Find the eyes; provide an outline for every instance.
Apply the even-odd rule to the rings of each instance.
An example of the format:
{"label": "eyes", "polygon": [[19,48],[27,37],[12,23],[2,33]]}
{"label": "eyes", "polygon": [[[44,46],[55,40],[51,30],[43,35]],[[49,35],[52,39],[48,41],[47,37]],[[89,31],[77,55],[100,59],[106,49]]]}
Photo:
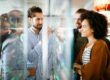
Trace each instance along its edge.
{"label": "eyes", "polygon": [[83,20],[81,24],[82,28],[89,28],[90,27],[89,24],[87,20]]}
{"label": "eyes", "polygon": [[77,18],[78,21],[81,21],[81,18]]}
{"label": "eyes", "polygon": [[40,18],[36,17],[34,17],[33,20],[36,21],[43,21],[43,18],[38,17]]}
{"label": "eyes", "polygon": [[85,25],[82,25],[82,28],[87,28],[89,26]]}
{"label": "eyes", "polygon": [[43,20],[43,18],[37,18],[34,20],[39,20],[37,21],[42,20]]}

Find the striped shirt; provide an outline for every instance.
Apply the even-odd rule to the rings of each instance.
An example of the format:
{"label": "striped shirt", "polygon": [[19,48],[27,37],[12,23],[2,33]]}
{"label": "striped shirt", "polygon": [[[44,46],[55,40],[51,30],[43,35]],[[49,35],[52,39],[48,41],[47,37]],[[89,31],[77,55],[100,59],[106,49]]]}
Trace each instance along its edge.
{"label": "striped shirt", "polygon": [[82,62],[83,64],[87,64],[90,60],[90,56],[91,48],[85,48],[82,56]]}

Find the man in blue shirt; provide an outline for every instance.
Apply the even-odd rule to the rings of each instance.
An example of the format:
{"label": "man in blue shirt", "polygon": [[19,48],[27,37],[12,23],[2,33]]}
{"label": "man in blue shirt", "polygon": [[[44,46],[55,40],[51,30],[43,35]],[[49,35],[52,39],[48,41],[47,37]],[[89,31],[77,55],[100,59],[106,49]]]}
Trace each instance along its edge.
{"label": "man in blue shirt", "polygon": [[[32,80],[30,79],[35,80],[43,80],[43,64],[42,57],[43,59],[42,50],[42,34],[43,18],[43,13],[41,8],[34,6],[28,9],[28,17],[29,21],[32,26],[30,26],[30,28],[28,30],[28,36],[27,34],[28,38],[27,43],[28,54],[27,58],[28,57],[27,65],[29,73],[29,77],[28,75],[29,80]],[[52,54],[48,54],[48,58],[50,61],[52,56],[49,56]],[[47,63],[50,64],[50,62]],[[50,76],[46,77],[49,78],[49,77]],[[33,79],[32,78],[33,76]]]}

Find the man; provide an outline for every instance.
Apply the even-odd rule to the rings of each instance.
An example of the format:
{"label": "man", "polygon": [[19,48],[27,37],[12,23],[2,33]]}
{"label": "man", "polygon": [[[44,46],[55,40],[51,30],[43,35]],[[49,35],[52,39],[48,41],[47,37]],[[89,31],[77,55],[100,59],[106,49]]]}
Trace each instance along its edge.
{"label": "man", "polygon": [[[73,55],[72,53],[72,59],[71,57],[72,61],[72,67],[73,69],[73,65],[77,57],[79,52],[82,45],[87,42],[87,39],[86,38],[82,38],[79,30],[80,30],[81,26],[81,24],[80,15],[88,11],[82,8],[81,8],[77,10],[75,14],[75,16],[76,22],[75,20],[76,27],[77,28],[73,29],[73,32],[74,36],[72,48],[73,48],[72,51]],[[77,80],[75,78],[72,80]]]}
{"label": "man", "polygon": [[[37,78],[37,80],[40,79],[42,80],[42,75],[43,77],[42,72],[43,71],[38,71],[43,69],[40,69],[42,65],[42,49],[41,51],[42,47],[42,43],[41,45],[42,40],[42,36],[41,31],[43,24],[43,15],[42,10],[38,7],[34,6],[28,9],[28,17],[29,21],[32,26],[30,26],[30,28],[28,30],[28,46],[27,44],[28,52],[28,62],[27,64],[28,70],[30,74],[29,73],[28,80],[30,77],[30,79],[34,78],[32,79],[35,80],[35,78]],[[35,76],[39,76],[37,77]]]}
{"label": "man", "polygon": [[[27,44],[28,52],[28,61],[27,65],[29,73],[28,79],[31,80],[29,79],[36,80],[43,80],[43,70],[42,57],[43,59],[42,54],[42,33],[43,19],[43,13],[41,9],[41,8],[34,6],[28,9],[28,16],[29,22],[32,26],[31,25],[29,29],[28,30],[28,46]],[[50,56],[49,54],[48,56]]]}
{"label": "man", "polygon": [[81,37],[80,31],[81,25],[80,15],[88,11],[86,10],[81,8],[77,10],[76,13],[76,20],[75,25],[76,23],[76,27],[73,31],[74,35],[74,60],[73,61],[75,61],[75,59],[76,59],[82,45],[86,42],[87,42],[87,39]]}
{"label": "man", "polygon": [[1,17],[1,22],[0,29],[1,33],[0,31],[1,43],[1,52],[2,68],[2,79],[5,80],[10,80],[14,79],[15,80],[19,79],[20,80],[20,79],[24,80],[24,76],[25,62],[23,54],[23,45],[21,43],[20,39],[16,37],[12,32],[11,34],[10,23],[9,18],[7,12],[6,14],[2,14]]}

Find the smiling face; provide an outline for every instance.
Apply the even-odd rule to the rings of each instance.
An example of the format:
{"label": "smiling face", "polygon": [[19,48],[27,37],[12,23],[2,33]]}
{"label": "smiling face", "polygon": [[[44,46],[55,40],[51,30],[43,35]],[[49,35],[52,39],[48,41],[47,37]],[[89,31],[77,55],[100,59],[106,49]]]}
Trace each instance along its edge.
{"label": "smiling face", "polygon": [[92,28],[91,28],[87,19],[84,19],[82,22],[82,28],[80,30],[82,38],[83,37],[87,37],[87,38],[94,35],[93,32],[94,32]]}
{"label": "smiling face", "polygon": [[43,25],[43,13],[34,13],[34,15],[30,20],[32,21],[30,21],[33,26],[38,30],[41,30]]}

